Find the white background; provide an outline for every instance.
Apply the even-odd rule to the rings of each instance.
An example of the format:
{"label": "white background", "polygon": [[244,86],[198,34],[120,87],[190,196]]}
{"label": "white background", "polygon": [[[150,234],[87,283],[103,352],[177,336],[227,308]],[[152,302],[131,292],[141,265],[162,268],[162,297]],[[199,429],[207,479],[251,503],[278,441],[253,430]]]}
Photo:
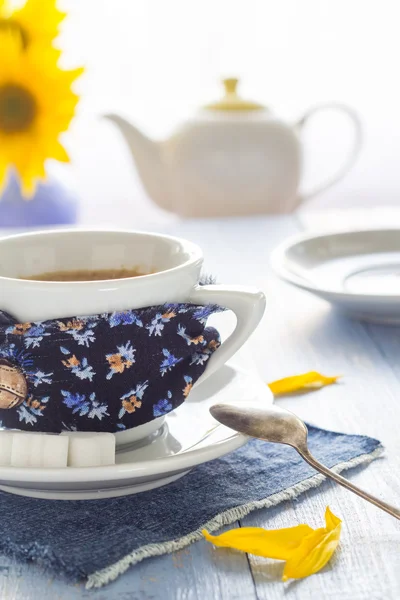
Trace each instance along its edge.
{"label": "white background", "polygon": [[[240,77],[242,95],[262,102],[293,123],[312,104],[333,100],[343,102],[357,109],[364,124],[365,136],[362,154],[355,168],[340,184],[312,202],[312,207],[396,204],[400,202],[400,104],[399,83],[400,39],[399,34],[400,2],[391,0],[203,0],[65,0],[59,3],[70,12],[59,42],[66,51],[65,65],[85,64],[87,71],[79,86],[83,96],[77,119],[65,140],[73,158],[73,171],[82,200],[82,221],[91,220],[95,206],[98,221],[109,222],[117,212],[126,214],[127,226],[158,218],[160,214],[144,194],[121,138],[111,124],[101,119],[101,114],[110,111],[121,112],[152,137],[161,138],[196,108],[220,96],[220,78],[231,75]],[[345,119],[332,113],[316,117],[305,133],[306,169],[304,187],[322,180],[334,171],[346,155],[352,137]]]}

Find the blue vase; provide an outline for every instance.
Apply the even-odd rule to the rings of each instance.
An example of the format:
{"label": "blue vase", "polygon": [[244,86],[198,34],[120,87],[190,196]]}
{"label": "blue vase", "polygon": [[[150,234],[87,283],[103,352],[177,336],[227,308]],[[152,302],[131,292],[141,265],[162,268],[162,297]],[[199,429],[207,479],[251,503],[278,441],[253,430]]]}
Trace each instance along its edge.
{"label": "blue vase", "polygon": [[34,196],[28,200],[24,199],[21,195],[19,181],[16,175],[11,173],[8,183],[0,199],[0,228],[24,228],[57,225],[69,225],[77,223],[78,213],[78,199],[75,193],[66,183],[56,176],[50,174],[46,181],[38,184]]}

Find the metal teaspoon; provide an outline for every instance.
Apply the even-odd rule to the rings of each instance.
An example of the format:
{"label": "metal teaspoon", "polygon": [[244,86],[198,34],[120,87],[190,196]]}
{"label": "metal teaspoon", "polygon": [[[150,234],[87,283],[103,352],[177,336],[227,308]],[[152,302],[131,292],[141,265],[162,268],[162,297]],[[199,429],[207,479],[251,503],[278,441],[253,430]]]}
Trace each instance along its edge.
{"label": "metal teaspoon", "polygon": [[400,520],[400,510],[384,502],[361,489],[319,462],[313,457],[308,448],[307,441],[308,430],[304,422],[294,414],[278,406],[246,405],[233,404],[216,404],[210,408],[211,415],[222,424],[238,432],[248,436],[261,439],[269,442],[285,444],[294,448],[308,464],[321,473],[396,518]]}

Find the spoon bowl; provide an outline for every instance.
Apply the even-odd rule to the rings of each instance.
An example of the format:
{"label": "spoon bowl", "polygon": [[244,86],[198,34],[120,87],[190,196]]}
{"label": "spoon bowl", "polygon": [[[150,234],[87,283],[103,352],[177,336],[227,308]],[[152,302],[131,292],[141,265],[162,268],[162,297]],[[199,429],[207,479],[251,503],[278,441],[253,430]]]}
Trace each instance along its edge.
{"label": "spoon bowl", "polygon": [[308,431],[306,425],[294,414],[278,406],[274,405],[267,407],[260,404],[256,404],[243,406],[243,403],[234,403],[230,404],[216,404],[210,408],[210,413],[216,420],[232,429],[248,436],[258,438],[266,441],[285,444],[296,448],[298,447],[307,448],[307,439]]}

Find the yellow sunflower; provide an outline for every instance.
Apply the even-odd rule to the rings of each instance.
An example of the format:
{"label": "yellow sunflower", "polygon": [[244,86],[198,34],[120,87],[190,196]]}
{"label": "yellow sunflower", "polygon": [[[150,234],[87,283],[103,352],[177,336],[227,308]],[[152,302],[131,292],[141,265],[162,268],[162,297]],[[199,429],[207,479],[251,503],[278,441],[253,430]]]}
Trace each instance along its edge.
{"label": "yellow sunflower", "polygon": [[6,31],[13,31],[19,34],[22,42],[23,48],[28,49],[32,44],[44,46],[47,52],[52,46],[53,40],[58,35],[60,22],[65,18],[66,14],[57,8],[57,0],[27,0],[23,6],[17,9],[12,9],[12,2],[9,0],[0,0],[0,33]]}
{"label": "yellow sunflower", "polygon": [[37,180],[45,178],[44,164],[46,159],[54,159],[65,162],[69,161],[68,155],[59,141],[60,134],[68,129],[79,98],[71,89],[71,85],[84,69],[77,69],[68,71],[59,69],[55,60],[43,60],[43,51],[38,51],[32,46],[28,52],[20,52],[21,42],[17,34],[9,32],[0,35],[0,56],[8,58],[0,63],[0,187],[4,186],[9,167],[14,167],[20,177],[22,193],[27,198],[34,193]]}

